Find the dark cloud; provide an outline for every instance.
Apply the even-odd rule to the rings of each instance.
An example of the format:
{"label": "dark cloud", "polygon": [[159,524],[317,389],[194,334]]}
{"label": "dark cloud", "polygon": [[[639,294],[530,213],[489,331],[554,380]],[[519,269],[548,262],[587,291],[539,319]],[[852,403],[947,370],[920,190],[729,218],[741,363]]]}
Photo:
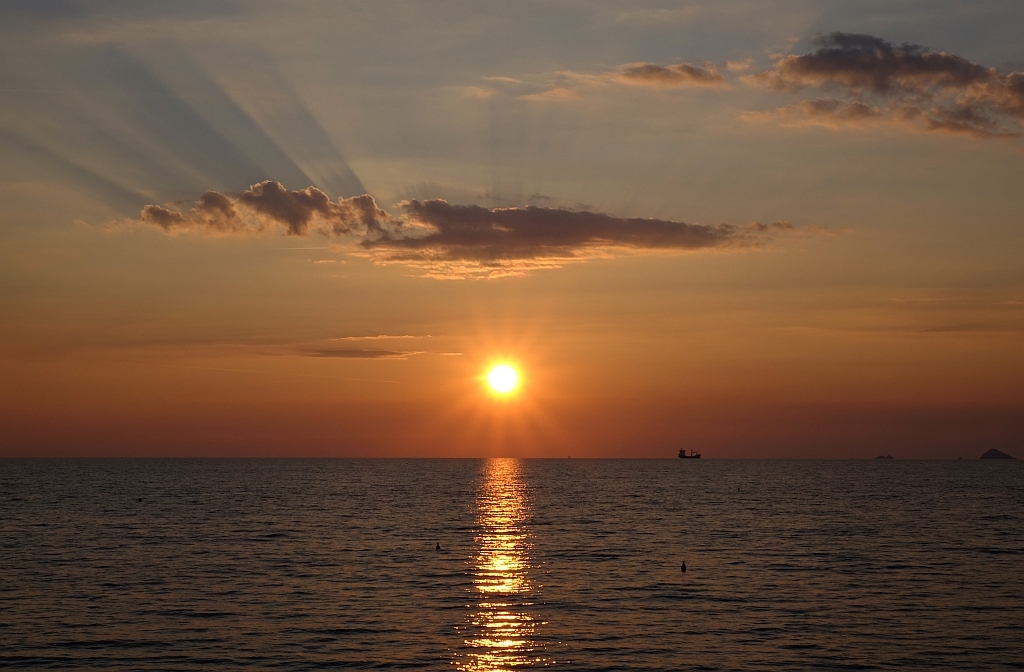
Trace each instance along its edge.
{"label": "dark cloud", "polygon": [[186,212],[165,206],[148,204],[142,211],[140,222],[169,232],[190,231],[212,235],[252,235],[277,230],[287,235],[306,236],[313,227],[323,235],[349,238],[355,252],[382,264],[398,263],[420,268],[433,277],[492,277],[521,274],[533,269],[554,267],[623,252],[689,251],[757,246],[770,233],[794,228],[785,222],[739,226],[729,224],[705,225],[658,219],[620,218],[603,213],[534,206],[487,208],[476,205],[454,205],[440,199],[402,201],[402,216],[394,217],[378,207],[370,194],[333,201],[316,187],[290,191],[278,183],[267,180],[237,195],[208,191]]}
{"label": "dark cloud", "polygon": [[600,213],[533,206],[490,209],[476,205],[454,205],[440,199],[424,201],[410,200],[400,204],[410,221],[428,226],[430,231],[422,235],[389,235],[363,242],[367,248],[382,247],[399,250],[445,249],[453,258],[482,260],[546,254],[566,255],[585,247],[594,245],[642,248],[674,248],[693,249],[716,246],[735,235],[736,228],[730,225],[704,226],[664,220],[635,218],[623,219]]}
{"label": "dark cloud", "polygon": [[326,193],[312,186],[299,190],[289,190],[277,182],[265,181],[254,185],[240,194],[231,195],[213,191],[206,191],[191,209],[184,213],[161,205],[147,205],[142,209],[140,222],[161,228],[168,232],[195,230],[209,234],[254,234],[283,227],[286,234],[304,236],[315,222],[321,232],[328,235],[346,235],[357,229],[369,235],[381,230],[381,224],[389,220],[389,215],[377,206],[372,196],[364,195],[332,201]]}
{"label": "dark cloud", "polygon": [[280,183],[267,181],[257,184],[242,193],[238,200],[258,213],[284,224],[289,235],[304,235],[309,224],[316,215],[330,216],[334,204],[326,193],[313,187],[295,191],[284,188]]}
{"label": "dark cloud", "polygon": [[994,75],[993,71],[957,55],[929,50],[920,45],[904,44],[897,47],[880,38],[869,35],[833,32],[815,39],[818,49],[808,54],[785,56],[777,62],[774,70],[756,76],[766,80],[775,88],[797,90],[806,86],[819,86],[825,84],[837,84],[854,91],[868,91],[879,94],[916,93],[932,87],[945,88],[961,88],[979,81],[987,81]]}
{"label": "dark cloud", "polygon": [[365,239],[361,245],[371,252],[378,263],[402,263],[423,268],[432,276],[449,277],[517,275],[538,268],[549,268],[624,251],[686,251],[755,245],[757,237],[768,231],[789,228],[788,224],[738,226],[722,224],[712,226],[657,219],[619,218],[602,213],[531,206],[490,209],[475,205],[452,205],[443,200],[415,201],[401,202],[405,217],[396,229],[382,231],[382,235]]}
{"label": "dark cloud", "polygon": [[[877,117],[903,123],[922,130],[962,133],[980,137],[999,137],[1020,135],[1024,112],[1024,73],[1015,72],[1002,77],[996,69],[983,66],[958,55],[933,50],[914,44],[894,45],[876,36],[835,32],[815,39],[817,49],[810,53],[780,57],[772,70],[744,77],[744,81],[791,93],[810,88],[839,92],[847,97],[845,101],[828,98],[805,101],[794,107],[809,118],[826,117],[851,123]],[[782,108],[780,116],[786,117],[792,109]]]}
{"label": "dark cloud", "polygon": [[651,63],[642,63],[625,67],[618,71],[618,77],[622,82],[666,88],[671,87],[702,86],[728,86],[718,69],[711,64],[707,64],[703,67],[686,63],[664,66]]}

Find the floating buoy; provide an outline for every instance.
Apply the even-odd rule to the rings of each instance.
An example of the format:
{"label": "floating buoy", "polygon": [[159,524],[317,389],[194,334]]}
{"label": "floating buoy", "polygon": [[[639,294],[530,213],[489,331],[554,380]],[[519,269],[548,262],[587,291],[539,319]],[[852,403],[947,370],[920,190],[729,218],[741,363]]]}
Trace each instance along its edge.
{"label": "floating buoy", "polygon": [[687,570],[686,564],[684,561],[681,566],[681,572],[685,573]]}
{"label": "floating buoy", "polygon": [[439,541],[436,545],[435,549],[437,550],[441,550],[441,545],[440,547]]}

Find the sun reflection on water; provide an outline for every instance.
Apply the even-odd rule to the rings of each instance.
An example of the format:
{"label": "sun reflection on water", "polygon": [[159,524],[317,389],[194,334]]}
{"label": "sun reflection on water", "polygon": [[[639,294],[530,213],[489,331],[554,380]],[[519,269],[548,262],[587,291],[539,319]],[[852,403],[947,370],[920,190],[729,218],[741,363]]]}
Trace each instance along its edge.
{"label": "sun reflection on water", "polygon": [[476,601],[463,629],[466,637],[463,648],[454,661],[458,669],[479,672],[546,665],[552,662],[543,657],[543,647],[534,640],[538,623],[528,611],[532,588],[529,576],[529,541],[525,525],[529,504],[519,461],[514,459],[494,459],[486,462],[484,478],[477,501],[477,521],[476,554],[473,560],[473,591]]}

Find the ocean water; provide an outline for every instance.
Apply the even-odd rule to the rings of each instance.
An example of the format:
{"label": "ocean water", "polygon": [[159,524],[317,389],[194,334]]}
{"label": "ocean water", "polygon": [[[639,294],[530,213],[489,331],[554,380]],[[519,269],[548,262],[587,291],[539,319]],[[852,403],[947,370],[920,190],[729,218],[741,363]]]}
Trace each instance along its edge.
{"label": "ocean water", "polygon": [[0,460],[0,667],[175,670],[381,668],[500,670],[549,666],[567,670],[979,670],[1024,669],[1024,462],[943,461],[506,460]]}

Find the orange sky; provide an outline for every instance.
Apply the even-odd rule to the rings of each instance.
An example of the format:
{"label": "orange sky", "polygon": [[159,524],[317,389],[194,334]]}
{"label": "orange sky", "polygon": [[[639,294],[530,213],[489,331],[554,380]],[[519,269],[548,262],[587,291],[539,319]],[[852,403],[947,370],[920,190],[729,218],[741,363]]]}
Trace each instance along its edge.
{"label": "orange sky", "polygon": [[[1020,188],[1024,143],[1022,9],[982,1],[966,14],[920,1],[912,13],[840,2],[773,4],[771,10],[728,2],[538,4],[531,12],[459,3],[431,9],[394,3],[268,6],[240,13],[230,5],[138,7],[99,4],[69,15],[17,6],[3,10],[0,113],[0,456],[404,456],[671,457],[684,446],[710,457],[975,457],[992,447],[1020,456],[1024,437],[1024,192]],[[496,399],[483,385],[489,364],[515,361],[523,381],[513,399]]]}

